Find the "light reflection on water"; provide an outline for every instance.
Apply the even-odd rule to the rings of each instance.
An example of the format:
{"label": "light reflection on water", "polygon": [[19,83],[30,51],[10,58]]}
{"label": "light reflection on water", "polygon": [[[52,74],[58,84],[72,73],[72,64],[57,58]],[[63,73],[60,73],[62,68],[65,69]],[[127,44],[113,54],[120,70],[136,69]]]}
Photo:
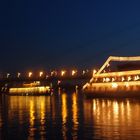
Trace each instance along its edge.
{"label": "light reflection on water", "polygon": [[94,129],[93,129],[95,136],[95,138],[108,139],[139,139],[140,133],[139,135],[140,129],[140,100],[129,99],[117,100],[98,99],[94,99],[87,102],[86,103],[85,101],[84,106],[86,109],[88,105],[88,112],[91,112],[85,117],[89,117],[85,121],[91,123],[91,119],[95,120],[93,121]]}
{"label": "light reflection on water", "polygon": [[107,99],[87,99],[80,93],[62,93],[56,96],[0,96],[0,139],[28,139],[30,140],[39,139],[43,140],[48,139],[139,139],[140,135],[140,100],[132,99],[123,99],[119,100]]}

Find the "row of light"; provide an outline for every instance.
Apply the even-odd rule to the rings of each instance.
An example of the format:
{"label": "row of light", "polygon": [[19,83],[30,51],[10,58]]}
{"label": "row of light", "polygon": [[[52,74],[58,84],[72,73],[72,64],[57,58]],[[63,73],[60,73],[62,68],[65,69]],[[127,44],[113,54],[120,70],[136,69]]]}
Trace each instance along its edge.
{"label": "row of light", "polygon": [[[137,76],[133,76],[135,77],[133,78],[130,76],[128,76],[126,80],[128,81],[132,80],[132,79],[135,81],[139,80],[140,78],[138,75]],[[115,80],[115,78],[103,78],[103,82],[110,82],[110,81],[114,82]],[[121,79],[122,82],[125,81],[125,78],[123,76]]]}
{"label": "row of light", "polygon": [[[72,70],[71,75],[74,76],[77,74],[77,70]],[[66,70],[62,70],[61,72],[61,76],[65,76],[66,74]]]}
{"label": "row of light", "polygon": [[[64,76],[68,73],[67,72],[66,70],[61,70],[60,75],[61,76],[63,77]],[[77,75],[78,71],[76,70],[72,70],[71,72],[71,76],[73,76]],[[33,76],[33,72],[29,71],[31,72],[27,72],[29,73],[27,74],[29,78]],[[39,77],[43,77],[44,76],[44,72],[42,71],[39,72]],[[56,71],[52,71],[51,74],[51,76],[56,75],[57,75],[57,72]],[[85,74],[89,72],[88,70],[83,70],[82,74],[84,75]],[[20,77],[21,75],[21,74],[19,71],[17,74],[18,79]],[[6,77],[9,78],[11,74],[9,73],[7,73]]]}
{"label": "row of light", "polygon": [[[61,72],[61,76],[65,76],[66,74],[66,70],[62,70]],[[74,76],[76,75],[77,71],[76,70],[72,70],[71,75]],[[42,72],[43,71],[39,72],[39,77],[41,77],[45,74]],[[28,77],[32,77],[33,73],[31,72],[29,72],[28,75]],[[51,74],[51,77],[54,73],[53,71]]]}

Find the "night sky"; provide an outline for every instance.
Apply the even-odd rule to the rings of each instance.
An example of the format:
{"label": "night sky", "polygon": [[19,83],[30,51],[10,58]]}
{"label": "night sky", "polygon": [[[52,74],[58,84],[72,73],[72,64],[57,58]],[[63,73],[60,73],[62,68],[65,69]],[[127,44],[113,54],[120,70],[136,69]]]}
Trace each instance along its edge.
{"label": "night sky", "polygon": [[50,0],[3,0],[0,4],[0,71],[14,71],[34,69],[43,69],[66,68],[91,68],[96,67],[103,63],[108,56],[110,55],[127,56],[140,55],[140,2],[133,0],[125,0],[127,1],[119,0]]}

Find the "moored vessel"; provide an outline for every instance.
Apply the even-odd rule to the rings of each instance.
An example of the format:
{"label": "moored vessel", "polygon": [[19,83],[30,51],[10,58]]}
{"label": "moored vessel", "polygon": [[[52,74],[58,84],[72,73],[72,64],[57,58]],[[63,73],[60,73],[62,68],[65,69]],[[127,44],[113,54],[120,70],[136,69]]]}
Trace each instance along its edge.
{"label": "moored vessel", "polygon": [[[114,71],[112,71],[109,69],[111,61],[112,62],[132,62],[140,62],[140,56],[132,57],[122,57],[110,56],[104,64],[97,72],[95,71],[94,70],[93,75],[90,81],[83,86],[83,92],[84,92],[86,96],[91,97],[140,97],[140,69],[135,67],[133,70],[131,66],[131,70],[127,69],[119,71],[120,70]],[[108,67],[108,71],[104,70]]]}
{"label": "moored vessel", "polygon": [[30,95],[52,95],[53,92],[52,91],[51,87],[48,85],[40,85],[40,83],[38,80],[37,82],[27,83],[23,83],[23,84],[19,86],[19,85],[12,87],[10,87],[8,93],[6,94],[11,95],[27,95],[25,96]]}

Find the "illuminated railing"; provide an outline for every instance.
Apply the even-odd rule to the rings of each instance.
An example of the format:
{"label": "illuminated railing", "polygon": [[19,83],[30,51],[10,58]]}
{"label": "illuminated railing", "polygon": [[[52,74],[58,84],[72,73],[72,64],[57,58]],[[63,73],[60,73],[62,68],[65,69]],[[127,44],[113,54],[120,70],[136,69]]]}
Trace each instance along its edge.
{"label": "illuminated railing", "polygon": [[132,57],[120,57],[114,56],[110,56],[99,70],[97,73],[98,74],[100,74],[103,70],[109,63],[111,61],[117,61],[121,62],[126,61],[140,61],[140,56]]}
{"label": "illuminated railing", "polygon": [[118,77],[122,76],[135,75],[140,75],[140,70],[131,70],[133,71],[129,71],[115,72],[103,73],[99,74],[95,74],[94,77],[95,78],[109,77],[113,77],[114,76]]}

